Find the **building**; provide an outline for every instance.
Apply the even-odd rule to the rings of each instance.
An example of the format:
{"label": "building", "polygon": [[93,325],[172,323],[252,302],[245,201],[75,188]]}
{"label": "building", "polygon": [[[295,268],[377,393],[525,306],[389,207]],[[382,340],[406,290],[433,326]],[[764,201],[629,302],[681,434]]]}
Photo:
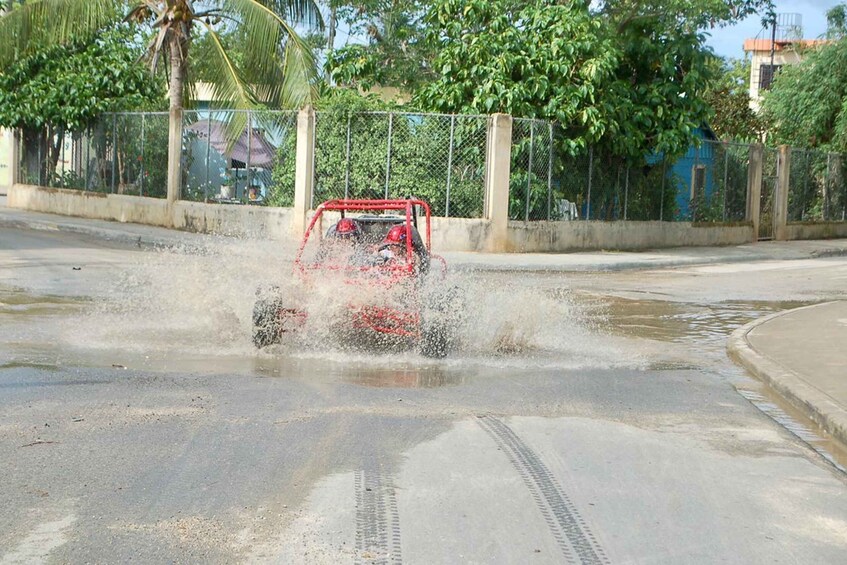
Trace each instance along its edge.
{"label": "building", "polygon": [[796,64],[802,61],[806,52],[828,41],[821,39],[778,39],[774,42],[769,39],[747,39],[744,43],[745,55],[751,59],[751,69],[749,86],[750,106],[754,111],[758,111],[760,105],[762,93],[769,89],[776,74],[784,65]]}

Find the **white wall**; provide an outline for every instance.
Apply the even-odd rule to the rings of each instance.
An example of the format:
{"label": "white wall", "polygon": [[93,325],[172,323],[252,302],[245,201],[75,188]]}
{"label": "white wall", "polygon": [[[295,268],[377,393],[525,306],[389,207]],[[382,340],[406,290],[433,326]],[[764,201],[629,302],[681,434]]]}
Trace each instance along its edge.
{"label": "white wall", "polygon": [[13,141],[13,131],[0,128],[0,193],[5,193],[7,188],[12,185],[13,181],[12,177]]}

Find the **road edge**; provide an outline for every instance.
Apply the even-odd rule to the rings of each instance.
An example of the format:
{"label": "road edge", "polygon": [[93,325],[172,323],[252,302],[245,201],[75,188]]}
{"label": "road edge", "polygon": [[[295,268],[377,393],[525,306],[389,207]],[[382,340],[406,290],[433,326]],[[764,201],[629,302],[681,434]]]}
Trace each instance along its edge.
{"label": "road edge", "polygon": [[727,344],[728,355],[733,361],[747,370],[770,387],[793,406],[804,413],[827,433],[843,445],[847,446],[847,410],[834,401],[827,395],[811,385],[796,372],[783,366],[756,350],[748,340],[748,334],[755,329],[775,319],[796,311],[834,304],[839,301],[831,301],[778,312],[762,317],[739,328],[732,333]]}

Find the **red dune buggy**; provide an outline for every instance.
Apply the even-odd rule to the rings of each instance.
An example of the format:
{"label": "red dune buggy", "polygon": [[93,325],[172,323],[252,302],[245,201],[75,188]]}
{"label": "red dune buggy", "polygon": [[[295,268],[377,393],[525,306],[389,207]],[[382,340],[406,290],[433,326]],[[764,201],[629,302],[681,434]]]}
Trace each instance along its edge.
{"label": "red dune buggy", "polygon": [[[331,284],[326,301],[339,300],[343,314],[331,321],[333,333],[365,342],[367,337],[387,338],[417,346],[423,356],[444,357],[453,345],[456,325],[461,314],[456,288],[445,289],[446,261],[431,252],[431,212],[427,202],[413,198],[390,200],[330,200],[319,205],[305,233],[294,262],[295,276],[301,290],[314,299],[316,284]],[[260,292],[253,311],[253,342],[259,348],[282,341],[286,334],[303,330],[310,318],[309,304],[295,304],[275,286],[270,291]],[[418,230],[419,218],[426,221],[422,235]],[[440,272],[434,273],[431,265],[440,263]],[[324,223],[332,223],[325,232]]]}

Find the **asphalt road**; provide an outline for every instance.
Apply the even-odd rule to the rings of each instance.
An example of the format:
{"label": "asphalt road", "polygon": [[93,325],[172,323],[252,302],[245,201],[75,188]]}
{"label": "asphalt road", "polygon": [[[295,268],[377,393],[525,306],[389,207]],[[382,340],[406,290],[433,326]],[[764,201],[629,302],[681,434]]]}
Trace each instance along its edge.
{"label": "asphalt road", "polygon": [[587,274],[480,273],[463,276],[472,314],[465,349],[444,362],[425,361],[412,353],[346,351],[320,341],[259,353],[250,348],[248,330],[253,291],[283,253],[261,244],[219,242],[204,250],[165,252],[118,245],[66,234],[0,228],[0,563],[75,562],[484,563],[842,563],[847,547],[847,479],[807,442],[760,411],[735,389],[756,390],[756,385],[726,359],[723,340],[735,327],[776,308],[846,296],[847,258],[689,267],[672,270]]}

